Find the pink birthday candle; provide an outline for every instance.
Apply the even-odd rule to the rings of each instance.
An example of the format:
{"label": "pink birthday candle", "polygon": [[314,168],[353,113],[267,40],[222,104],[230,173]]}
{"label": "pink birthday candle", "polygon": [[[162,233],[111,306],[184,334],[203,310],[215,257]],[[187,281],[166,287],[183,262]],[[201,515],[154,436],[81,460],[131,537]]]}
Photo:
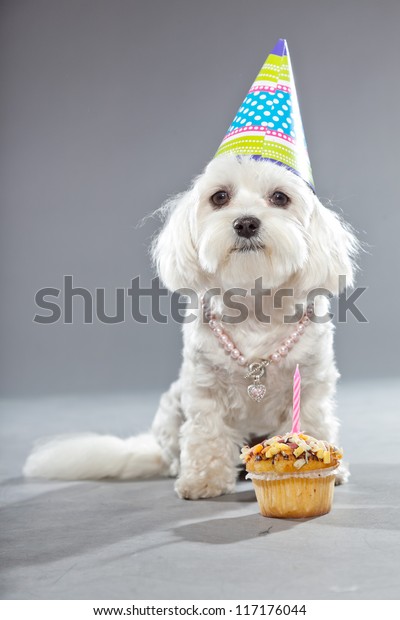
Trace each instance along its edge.
{"label": "pink birthday candle", "polygon": [[301,380],[301,376],[299,370],[299,366],[297,365],[294,375],[293,386],[293,408],[292,429],[291,433],[300,433],[300,398]]}

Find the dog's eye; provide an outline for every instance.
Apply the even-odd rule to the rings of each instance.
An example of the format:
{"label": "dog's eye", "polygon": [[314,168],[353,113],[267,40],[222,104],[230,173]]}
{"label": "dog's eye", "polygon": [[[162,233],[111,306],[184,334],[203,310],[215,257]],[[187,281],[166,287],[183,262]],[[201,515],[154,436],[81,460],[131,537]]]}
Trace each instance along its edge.
{"label": "dog's eye", "polygon": [[225,205],[229,202],[230,198],[228,192],[221,190],[211,196],[211,201],[214,206],[220,207]]}
{"label": "dog's eye", "polygon": [[288,196],[284,193],[280,191],[275,191],[270,197],[270,202],[274,205],[280,207],[285,207],[289,204],[290,200]]}

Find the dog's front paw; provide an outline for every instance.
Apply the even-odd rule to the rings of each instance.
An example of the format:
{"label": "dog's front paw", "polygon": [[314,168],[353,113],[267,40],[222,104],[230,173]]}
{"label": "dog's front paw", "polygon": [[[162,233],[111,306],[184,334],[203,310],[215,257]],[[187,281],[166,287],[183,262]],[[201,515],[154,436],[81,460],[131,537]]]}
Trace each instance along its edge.
{"label": "dog's front paw", "polygon": [[347,463],[342,462],[337,470],[336,474],[335,483],[336,486],[341,485],[347,483],[351,474],[350,475],[349,467]]}
{"label": "dog's front paw", "polygon": [[205,477],[200,478],[192,476],[182,476],[175,482],[175,490],[178,496],[182,499],[190,499],[194,500],[204,498],[210,498],[233,492],[235,487],[235,481],[227,483],[226,481],[219,480],[214,477],[209,479]]}

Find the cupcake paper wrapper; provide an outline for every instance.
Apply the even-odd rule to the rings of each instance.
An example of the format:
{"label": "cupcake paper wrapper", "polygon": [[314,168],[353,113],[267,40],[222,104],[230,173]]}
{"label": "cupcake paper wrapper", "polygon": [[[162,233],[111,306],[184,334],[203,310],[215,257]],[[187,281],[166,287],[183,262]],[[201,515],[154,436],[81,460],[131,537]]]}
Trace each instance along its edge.
{"label": "cupcake paper wrapper", "polygon": [[267,517],[284,518],[308,518],[322,515],[329,512],[332,505],[334,489],[335,474],[331,471],[329,476],[310,479],[304,478],[297,479],[293,477],[271,481],[252,479],[259,507],[261,514]]}

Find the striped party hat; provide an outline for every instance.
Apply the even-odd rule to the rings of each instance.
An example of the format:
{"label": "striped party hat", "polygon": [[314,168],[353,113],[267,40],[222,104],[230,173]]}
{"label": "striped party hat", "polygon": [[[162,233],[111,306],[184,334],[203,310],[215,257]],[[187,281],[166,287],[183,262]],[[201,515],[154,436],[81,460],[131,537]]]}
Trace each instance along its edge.
{"label": "striped party hat", "polygon": [[287,43],[283,38],[279,40],[265,62],[237,113],[215,156],[231,153],[238,155],[250,155],[253,159],[269,160],[285,167],[303,179],[315,192],[312,174],[296,91]]}

